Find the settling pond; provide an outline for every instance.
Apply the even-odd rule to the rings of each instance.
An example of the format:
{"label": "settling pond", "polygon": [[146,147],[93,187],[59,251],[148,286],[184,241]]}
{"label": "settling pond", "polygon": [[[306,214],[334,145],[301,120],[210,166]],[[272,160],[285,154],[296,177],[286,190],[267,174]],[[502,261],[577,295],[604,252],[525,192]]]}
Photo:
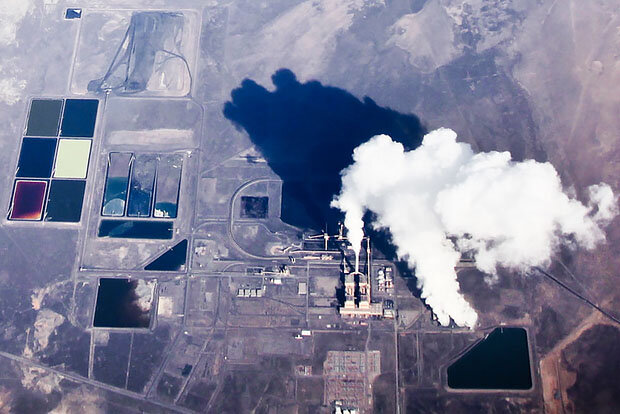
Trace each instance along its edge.
{"label": "settling pond", "polygon": [[531,388],[532,384],[527,333],[523,328],[503,328],[497,328],[450,366],[447,371],[449,387],[455,389],[498,389],[527,390]]}

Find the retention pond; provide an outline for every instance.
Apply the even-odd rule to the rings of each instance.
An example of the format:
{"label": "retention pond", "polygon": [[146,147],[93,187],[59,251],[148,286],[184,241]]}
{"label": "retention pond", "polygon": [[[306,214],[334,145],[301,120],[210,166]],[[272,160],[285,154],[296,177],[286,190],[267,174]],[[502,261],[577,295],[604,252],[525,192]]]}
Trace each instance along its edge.
{"label": "retention pond", "polygon": [[447,370],[449,387],[456,389],[503,389],[526,390],[532,388],[532,382],[530,370],[529,350],[526,330],[522,328],[503,328],[497,328],[454,363]]}

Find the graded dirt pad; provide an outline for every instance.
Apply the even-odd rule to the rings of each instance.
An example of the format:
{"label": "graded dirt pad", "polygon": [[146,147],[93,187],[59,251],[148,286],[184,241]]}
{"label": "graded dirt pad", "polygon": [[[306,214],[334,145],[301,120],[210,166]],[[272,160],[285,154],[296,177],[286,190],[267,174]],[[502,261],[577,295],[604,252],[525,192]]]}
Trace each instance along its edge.
{"label": "graded dirt pad", "polygon": [[324,380],[320,377],[310,377],[306,378],[297,378],[297,401],[301,404],[312,406],[313,405],[322,405],[323,403]]}
{"label": "graded dirt pad", "polygon": [[399,374],[400,376],[399,381],[401,385],[415,385],[419,382],[418,367],[418,339],[416,334],[399,334],[398,339],[399,363]]}
{"label": "graded dirt pad", "polygon": [[143,392],[146,386],[153,377],[164,357],[164,352],[170,341],[171,341],[170,334],[171,329],[169,325],[159,322],[157,327],[152,331],[141,333],[135,333],[134,335],[129,364],[129,369],[127,381],[127,389],[139,393]]}
{"label": "graded dirt pad", "polygon": [[158,399],[166,401],[173,401],[179,392],[182,384],[182,379],[178,377],[170,375],[170,374],[164,372],[156,388],[156,392]]}
{"label": "graded dirt pad", "polygon": [[258,363],[242,368],[237,368],[224,374],[219,391],[213,398],[208,411],[220,413],[241,413],[255,411],[259,412],[268,412],[271,406],[277,407],[286,402],[294,399],[294,381],[292,377],[292,366],[286,358],[276,357],[278,358],[264,358]]}
{"label": "graded dirt pad", "polygon": [[94,378],[107,384],[122,388],[125,387],[127,369],[130,350],[131,334],[127,333],[110,333],[108,342],[105,346],[95,345],[93,373]]}
{"label": "graded dirt pad", "polygon": [[537,350],[543,353],[553,348],[563,337],[569,333],[569,327],[565,326],[562,316],[555,310],[551,307],[547,306],[543,306],[542,311],[538,313],[536,324],[539,328],[540,333],[544,333],[536,337]]}
{"label": "graded dirt pad", "polygon": [[[383,373],[388,372],[395,376],[395,342],[393,330],[391,324],[392,321],[386,321],[386,325],[389,330],[380,330],[373,325],[371,332],[370,339],[368,343],[368,350],[378,350],[381,354],[381,372]],[[386,327],[381,326],[382,329],[386,329]]]}
{"label": "graded dirt pad", "polygon": [[538,399],[534,397],[523,397],[519,396],[503,397],[498,398],[498,395],[464,394],[444,394],[436,390],[407,388],[405,392],[404,403],[403,401],[404,408],[401,412],[408,413],[441,414],[445,413],[456,414],[491,413],[540,414],[541,412]]}
{"label": "graded dirt pad", "polygon": [[618,374],[620,370],[620,353],[618,347],[620,343],[620,328],[616,325],[610,325],[596,324],[581,334],[578,339],[566,347],[562,352],[562,367],[575,374],[575,382],[566,390],[570,402],[566,407],[573,412],[612,413],[620,412],[620,380]]}
{"label": "graded dirt pad", "polygon": [[373,403],[372,412],[378,414],[383,413],[387,414],[396,412],[396,388],[395,377],[393,373],[386,373],[377,377],[373,383]]}
{"label": "graded dirt pad", "polygon": [[554,347],[542,357],[539,364],[545,412],[551,414],[559,414],[565,412],[567,405],[570,401],[566,390],[575,382],[575,373],[567,370],[562,362],[562,351],[578,339],[583,332],[596,324],[606,322],[601,314],[595,311],[591,311],[591,313],[573,330],[560,341],[556,343]]}
{"label": "graded dirt pad", "polygon": [[181,403],[185,407],[199,412],[207,406],[210,399],[217,387],[217,383],[213,382],[200,381],[192,385],[188,392],[185,396]]}
{"label": "graded dirt pad", "polygon": [[194,68],[194,57],[198,36],[196,35],[198,14],[192,11],[177,12],[173,11],[91,10],[85,11],[82,21],[83,28],[79,42],[71,88],[74,93],[84,94],[88,91],[102,91],[109,87],[114,93],[121,95],[131,95],[142,94],[160,96],[184,96],[191,90],[191,72]]}

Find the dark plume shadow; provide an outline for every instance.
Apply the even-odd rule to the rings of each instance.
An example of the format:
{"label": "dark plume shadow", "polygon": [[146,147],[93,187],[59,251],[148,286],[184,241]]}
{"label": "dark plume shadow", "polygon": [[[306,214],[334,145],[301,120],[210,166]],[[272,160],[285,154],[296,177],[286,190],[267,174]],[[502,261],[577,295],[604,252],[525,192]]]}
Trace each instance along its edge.
{"label": "dark plume shadow", "polygon": [[[352,155],[355,148],[377,134],[386,134],[402,144],[408,151],[419,146],[426,131],[418,118],[412,114],[403,114],[388,108],[381,107],[368,97],[361,100],[345,90],[323,85],[317,81],[300,83],[293,72],[287,69],[280,69],[271,76],[276,90],[271,91],[249,79],[244,80],[239,87],[231,92],[231,100],[225,104],[223,114],[239,128],[244,129],[273,170],[283,180],[282,209],[282,221],[302,229],[319,231],[327,226],[333,231],[343,216],[341,212],[330,207],[330,203],[341,187],[340,172],[353,162]],[[365,230],[373,242],[374,249],[386,258],[395,262],[413,294],[419,297],[415,276],[405,262],[397,260],[396,248],[392,244],[389,232],[375,230],[369,224]],[[341,285],[336,295],[339,302],[344,302],[344,290]],[[369,214],[365,222],[370,223],[373,217]]]}
{"label": "dark plume shadow", "polygon": [[223,112],[226,118],[247,132],[252,142],[257,146],[272,169],[283,180],[282,221],[303,229],[322,230],[327,223],[331,230],[335,229],[337,221],[342,219],[341,213],[330,207],[330,202],[340,189],[340,172],[351,163],[353,150],[373,136],[379,134],[387,134],[410,150],[420,145],[425,131],[416,115],[399,113],[389,108],[380,107],[369,97],[360,100],[346,90],[324,85],[317,81],[300,83],[293,72],[287,69],[280,69],[271,76],[276,90],[271,91],[249,79],[244,80],[239,87],[231,91],[231,100],[225,104]]}
{"label": "dark plume shadow", "polygon": [[417,285],[417,280],[414,270],[410,269],[406,261],[399,259],[396,246],[392,243],[392,237],[389,231],[385,228],[375,228],[372,225],[376,218],[374,213],[367,211],[364,217],[365,226],[364,231],[371,239],[374,252],[372,257],[375,259],[382,259],[384,258],[393,262],[399,273],[405,281],[409,290],[417,297],[420,298],[421,291]]}

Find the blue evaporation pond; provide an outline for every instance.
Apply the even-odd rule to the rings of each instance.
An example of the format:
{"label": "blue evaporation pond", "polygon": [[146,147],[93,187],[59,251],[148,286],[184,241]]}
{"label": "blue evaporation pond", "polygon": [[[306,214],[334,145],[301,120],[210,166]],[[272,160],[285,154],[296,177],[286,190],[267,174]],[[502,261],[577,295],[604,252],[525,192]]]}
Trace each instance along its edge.
{"label": "blue evaporation pond", "polygon": [[51,176],[57,140],[54,138],[24,138],[22,142],[16,177],[23,178],[48,178]]}
{"label": "blue evaporation pond", "polygon": [[26,130],[26,135],[33,136],[57,136],[62,107],[62,100],[34,99],[31,102]]}
{"label": "blue evaporation pond", "polygon": [[146,266],[145,266],[144,270],[151,271],[178,271],[183,269],[186,263],[188,240],[184,239],[173,247],[168,250]]}
{"label": "blue evaporation pond", "polygon": [[65,19],[80,19],[82,14],[82,9],[78,8],[68,8],[67,10],[66,8]]}
{"label": "blue evaporation pond", "polygon": [[52,180],[49,193],[47,207],[45,215],[45,221],[64,222],[79,222],[81,217],[85,186],[86,182],[82,180]]}
{"label": "blue evaporation pond", "polygon": [[102,220],[99,226],[98,237],[123,238],[152,239],[171,239],[173,234],[173,223],[169,221],[152,221],[130,220]]}
{"label": "blue evaporation pond", "polygon": [[61,136],[66,137],[93,137],[99,100],[93,99],[67,99],[65,103],[61,131]]}

